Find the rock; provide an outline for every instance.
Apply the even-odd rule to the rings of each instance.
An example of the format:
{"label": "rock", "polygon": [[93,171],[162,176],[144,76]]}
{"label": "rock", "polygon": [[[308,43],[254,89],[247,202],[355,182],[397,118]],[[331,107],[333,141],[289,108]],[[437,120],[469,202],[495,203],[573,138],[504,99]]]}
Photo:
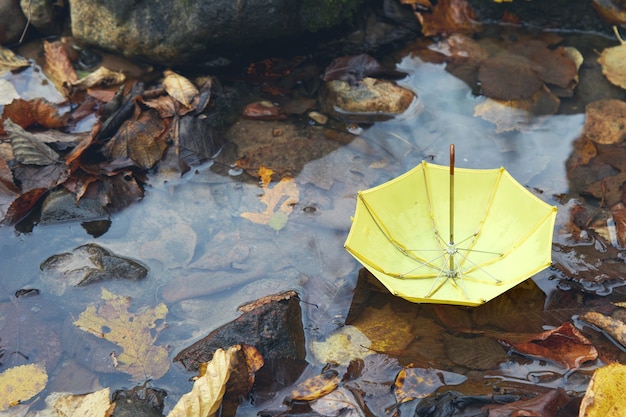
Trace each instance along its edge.
{"label": "rock", "polygon": [[294,291],[288,291],[281,294],[268,296],[239,308],[244,313],[239,318],[213,331],[209,335],[183,350],[175,356],[174,362],[180,362],[188,370],[197,370],[199,363],[210,361],[215,351],[219,348],[225,349],[233,345],[242,344],[250,345],[258,349],[265,359],[266,366],[271,366],[272,361],[277,362],[302,362],[305,358],[304,332],[301,317],[300,299]]}
{"label": "rock", "polygon": [[148,0],[70,0],[71,22],[73,35],[84,43],[120,53],[125,56],[165,64],[198,64],[199,57],[203,57],[206,64],[217,59],[247,52],[254,52],[256,48],[279,42],[297,43],[296,38],[326,29],[339,27],[356,14],[364,4],[365,0],[249,0],[244,2],[225,0],[152,1]]}
{"label": "rock", "polygon": [[321,111],[345,122],[352,123],[370,123],[390,119],[404,112],[411,104],[415,98],[415,94],[411,91],[401,87],[390,81],[366,77],[362,81],[352,85],[348,82],[340,80],[333,80],[325,83],[319,98]]}
{"label": "rock", "polygon": [[20,0],[0,0],[0,44],[5,45],[16,43],[19,39],[26,25],[27,20],[20,7]]}
{"label": "rock", "polygon": [[48,35],[58,34],[61,32],[62,22],[62,16],[64,11],[63,2],[59,2],[50,0],[20,0],[21,6],[24,15],[29,17],[29,25],[31,25],[38,30],[41,34]]}

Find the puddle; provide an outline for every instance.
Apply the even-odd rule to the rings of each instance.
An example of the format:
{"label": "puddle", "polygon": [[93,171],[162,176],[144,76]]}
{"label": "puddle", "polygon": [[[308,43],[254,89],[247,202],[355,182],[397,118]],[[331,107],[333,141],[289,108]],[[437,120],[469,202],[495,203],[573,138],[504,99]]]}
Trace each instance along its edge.
{"label": "puddle", "polygon": [[[101,288],[132,298],[132,310],[163,303],[168,307],[166,322],[170,326],[159,334],[157,343],[167,347],[171,357],[212,330],[238,317],[237,306],[265,295],[293,288],[301,293],[304,301],[317,307],[307,309],[304,321],[309,341],[317,343],[342,327],[349,312],[352,289],[356,283],[359,266],[343,248],[357,191],[375,186],[411,169],[423,160],[447,166],[450,142],[456,145],[457,167],[472,168],[504,167],[519,181],[547,202],[560,207],[557,231],[569,221],[568,206],[557,197],[570,191],[565,166],[583,126],[585,98],[575,97],[563,105],[567,113],[525,121],[523,129],[497,134],[493,123],[474,116],[474,109],[486,98],[473,95],[472,88],[446,71],[445,64],[428,63],[416,53],[406,52],[397,66],[409,75],[398,83],[416,92],[419,100],[402,116],[357,130],[346,145],[335,145],[317,159],[307,162],[294,178],[300,195],[283,228],[279,230],[241,217],[244,212],[261,213],[265,208],[258,198],[263,193],[257,182],[219,174],[209,165],[198,168],[177,181],[164,175],[151,177],[144,200],[112,216],[110,230],[95,240],[77,223],[37,226],[29,234],[19,234],[11,227],[0,227],[0,307],[6,312],[23,303],[13,295],[22,288],[39,288],[42,295],[28,299],[27,313],[18,314],[19,322],[2,328],[0,345],[8,351],[20,351],[26,342],[15,335],[44,327],[59,331],[55,339],[61,352],[48,361],[51,391],[90,391],[98,385],[120,388],[132,385],[125,374],[107,372],[103,360],[81,348],[89,345],[71,323],[91,304],[100,300]],[[507,362],[506,350],[501,350],[491,368],[472,369],[468,358],[454,360],[444,357],[459,340],[456,335],[433,342],[431,334],[442,331],[441,312],[434,307],[400,302],[394,308],[408,328],[418,320],[426,330],[416,331],[398,353],[406,362],[478,373],[493,368],[498,375],[488,375],[500,381],[523,380],[527,384],[541,383],[544,374],[547,386],[564,386],[576,392],[584,391],[586,376],[573,378],[569,385],[553,375],[555,367]],[[150,269],[147,279],[137,283],[116,281],[80,288],[69,288],[64,295],[55,296],[54,283],[43,278],[39,265],[51,256],[94,241],[119,256],[139,260]],[[541,315],[542,309],[569,293],[558,287],[554,271],[545,271],[533,278],[539,305],[532,314]],[[191,388],[188,374],[175,365],[155,385],[168,391],[166,410]],[[54,380],[55,366],[80,367],[88,384],[83,386],[75,381]],[[559,325],[550,314],[533,321],[539,325]],[[388,308],[386,296],[373,296],[372,305]],[[381,351],[393,351],[390,342],[371,341]],[[48,332],[27,342],[44,346]],[[570,319],[565,308],[558,307],[560,320]],[[282,122],[262,122],[269,131]],[[24,362],[14,358],[7,366]],[[311,355],[311,362],[318,365],[318,358]],[[591,50],[586,58],[596,60]],[[554,239],[563,241],[557,232]]]}

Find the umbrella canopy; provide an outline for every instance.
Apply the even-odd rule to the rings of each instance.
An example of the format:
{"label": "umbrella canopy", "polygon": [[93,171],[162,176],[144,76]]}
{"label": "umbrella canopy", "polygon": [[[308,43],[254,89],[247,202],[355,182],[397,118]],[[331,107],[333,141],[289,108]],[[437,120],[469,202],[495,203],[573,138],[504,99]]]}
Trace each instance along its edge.
{"label": "umbrella canopy", "polygon": [[447,167],[424,162],[406,173],[374,188],[359,192],[353,223],[344,247],[394,294],[410,301],[475,306],[487,302],[550,265],[552,238],[557,208],[543,202],[515,180],[504,168],[483,170],[471,169],[454,169],[454,149],[451,145],[451,166]]}

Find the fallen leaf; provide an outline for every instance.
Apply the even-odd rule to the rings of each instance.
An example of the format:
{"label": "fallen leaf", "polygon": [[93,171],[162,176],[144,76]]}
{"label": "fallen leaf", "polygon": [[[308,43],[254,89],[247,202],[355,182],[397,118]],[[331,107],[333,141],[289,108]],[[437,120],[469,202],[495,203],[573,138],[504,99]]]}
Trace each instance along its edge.
{"label": "fallen leaf", "polygon": [[624,348],[626,348],[626,324],[621,320],[593,311],[589,311],[579,316],[580,319],[597,327],[605,332]]}
{"label": "fallen leaf", "polygon": [[126,77],[122,72],[113,71],[105,67],[99,67],[97,70],[89,74],[83,78],[70,83],[70,86],[81,89],[88,89],[97,86],[106,88],[120,84],[125,81]]}
{"label": "fallen leaf", "polygon": [[[277,231],[281,230],[286,224],[288,216],[293,210],[294,205],[298,203],[299,199],[299,192],[294,179],[290,177],[283,177],[281,181],[272,188],[262,184],[262,188],[264,192],[260,199],[266,206],[265,212],[259,213],[247,212],[241,213],[241,217],[245,218],[255,223],[268,225]],[[259,176],[263,175],[264,166],[259,169]]]}
{"label": "fallen leaf", "polygon": [[6,410],[12,405],[18,404],[26,401],[33,397],[43,390],[47,382],[48,378],[45,368],[42,364],[28,364],[9,368],[0,374],[0,411]]}
{"label": "fallen leaf", "polygon": [[6,212],[4,219],[8,224],[16,223],[28,215],[33,209],[48,192],[48,188],[37,188],[25,192],[15,199],[9,206]]}
{"label": "fallen leaf", "polygon": [[543,332],[526,340],[518,342],[502,341],[500,342],[509,347],[520,354],[536,358],[545,359],[549,360],[562,366],[569,370],[577,369],[582,366],[585,362],[598,359],[598,351],[584,335],[568,321],[557,328]]}
{"label": "fallen leaf", "polygon": [[[59,115],[57,106],[43,98],[38,98],[31,100],[15,99],[9,104],[5,106],[2,115],[3,119],[10,119],[16,124],[25,129],[36,124],[50,129],[66,127],[68,120],[68,115]],[[0,130],[3,128],[0,125]]]}
{"label": "fallen leaf", "polygon": [[124,351],[117,356],[117,370],[130,374],[133,380],[158,379],[168,372],[170,364],[167,351],[163,346],[153,345],[163,325],[156,323],[164,320],[168,310],[166,305],[162,303],[154,307],[144,309],[138,314],[134,314],[128,311],[130,304],[130,298],[114,294],[103,288],[102,293],[103,304],[98,307],[91,305],[82,313],[74,323],[80,329],[110,341],[119,345]]}
{"label": "fallen leaf", "polygon": [[559,411],[560,408],[569,402],[569,397],[563,389],[560,388],[555,390],[551,390],[546,393],[530,399],[517,401],[502,405],[488,405],[483,408],[483,412],[486,411],[490,417],[520,417],[524,416],[533,417],[555,417]]}
{"label": "fallen leaf", "polygon": [[329,370],[307,379],[297,384],[285,400],[285,402],[300,401],[311,401],[316,400],[335,390],[339,385],[341,379],[336,370]]}
{"label": "fallen leaf", "polygon": [[250,103],[243,109],[242,113],[242,117],[249,119],[256,120],[263,120],[267,121],[278,120],[283,120],[287,118],[287,115],[282,113],[279,106],[265,100],[263,101]]}
{"label": "fallen leaf", "polygon": [[585,116],[584,133],[588,138],[594,142],[602,144],[617,144],[623,142],[626,137],[626,125],[624,121],[626,118],[626,102],[615,99],[605,99],[595,101],[587,105],[585,109]]}
{"label": "fallen leaf", "polygon": [[159,117],[155,110],[149,109],[140,112],[136,119],[126,120],[120,127],[117,132],[106,144],[103,149],[104,154],[111,159],[129,157],[140,167],[148,169],[154,166],[162,157],[167,147],[167,134],[169,130],[169,123]]}
{"label": "fallen leaf", "polygon": [[13,71],[22,68],[30,66],[29,60],[17,55],[9,49],[0,46],[0,73],[7,71]]}
{"label": "fallen leaf", "polygon": [[321,398],[316,400],[310,404],[312,410],[322,416],[362,417],[365,417],[365,413],[361,407],[359,401],[355,398],[355,394],[345,387],[341,387],[329,393]]}
{"label": "fallen leaf", "polygon": [[208,363],[204,374],[195,381],[191,392],[184,394],[172,410],[168,413],[167,417],[213,417],[220,407],[226,388],[226,384],[229,379],[231,371],[231,364],[237,352],[238,346],[234,346],[225,351],[219,348],[214,354],[212,360]]}
{"label": "fallen leaf", "polygon": [[68,98],[69,94],[69,88],[67,88],[79,79],[72,65],[62,42],[60,41],[49,42],[44,40],[43,42],[45,54],[45,63],[43,68],[44,72],[54,84],[59,92]]}
{"label": "fallen leaf", "polygon": [[509,51],[504,51],[494,56],[484,60],[481,64],[478,71],[478,79],[480,82],[481,93],[486,96],[491,98],[503,100],[517,100],[531,97],[543,86],[543,82],[538,76],[535,70],[535,64],[528,58]]}
{"label": "fallen leaf", "polygon": [[417,399],[422,399],[434,392],[440,387],[446,385],[457,385],[467,380],[465,376],[451,372],[434,369],[410,368],[405,368],[399,372],[394,383],[396,400],[398,403],[402,403]]}
{"label": "fallen leaf", "polygon": [[616,27],[614,25],[613,29],[620,43],[620,45],[604,49],[597,61],[601,65],[603,73],[611,83],[622,88],[626,89],[626,44],[619,34]]}
{"label": "fallen leaf", "polygon": [[71,417],[75,416],[88,417],[101,417],[110,415],[106,413],[113,407],[110,401],[110,388],[105,388],[95,392],[84,394],[52,393],[46,399],[47,408],[44,412],[48,411],[55,416],[66,416]]}
{"label": "fallen leaf", "polygon": [[14,123],[9,119],[4,120],[4,128],[10,138],[14,156],[17,161],[23,164],[36,165],[52,165],[60,162],[60,156],[51,148],[35,136],[21,128],[20,126]]}
{"label": "fallen leaf", "polygon": [[180,158],[189,166],[192,167],[202,164],[216,157],[224,147],[225,143],[224,137],[212,126],[209,119],[189,116],[180,117],[178,132],[178,141]]}
{"label": "fallen leaf", "polygon": [[432,11],[416,13],[419,20],[422,26],[422,34],[428,37],[442,35],[448,35],[454,33],[472,34],[481,31],[482,27],[479,23],[475,12],[465,0],[440,0],[432,7]]}
{"label": "fallen leaf", "polygon": [[626,407],[626,398],[624,395],[626,388],[626,366],[620,364],[614,363],[603,367],[596,369],[588,386],[580,407],[579,417],[618,417],[622,416]]}
{"label": "fallen leaf", "polygon": [[198,90],[193,83],[186,78],[170,70],[166,70],[164,73],[165,77],[163,81],[163,86],[167,93],[188,109],[194,109],[198,102],[199,91]]}

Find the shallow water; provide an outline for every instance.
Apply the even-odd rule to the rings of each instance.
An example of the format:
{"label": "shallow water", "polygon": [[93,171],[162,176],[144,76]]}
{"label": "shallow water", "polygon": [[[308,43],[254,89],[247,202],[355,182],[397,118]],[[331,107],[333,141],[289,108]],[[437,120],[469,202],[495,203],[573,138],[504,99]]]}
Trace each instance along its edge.
{"label": "shallow water", "polygon": [[[298,289],[304,300],[319,307],[316,312],[305,313],[305,326],[310,343],[322,341],[342,326],[350,306],[350,292],[356,283],[359,266],[343,248],[354,207],[356,192],[383,182],[409,170],[423,160],[447,166],[449,143],[456,144],[456,166],[470,168],[505,167],[515,178],[547,202],[560,207],[555,242],[567,243],[557,231],[569,220],[568,205],[558,197],[569,191],[565,162],[572,152],[572,142],[581,135],[586,97],[575,97],[562,104],[567,113],[527,120],[522,130],[497,134],[493,124],[473,115],[475,106],[486,99],[472,94],[472,88],[446,71],[445,64],[428,63],[408,49],[397,65],[409,75],[398,83],[416,92],[419,98],[406,113],[394,119],[367,127],[347,144],[307,163],[295,178],[300,197],[284,228],[278,231],[240,217],[242,212],[259,212],[265,208],[259,201],[261,190],[256,182],[217,173],[208,165],[188,173],[181,179],[173,179],[165,174],[151,176],[144,200],[112,216],[111,230],[95,240],[77,223],[38,226],[29,234],[20,234],[7,225],[0,228],[0,299],[4,313],[0,345],[8,351],[24,350],[23,339],[14,334],[44,327],[60,332],[58,354],[42,354],[42,349],[31,349],[46,357],[50,376],[49,391],[89,392],[102,385],[117,389],[133,385],[124,373],[105,373],[93,363],[104,361],[86,348],[93,346],[70,324],[88,305],[99,302],[102,288],[132,298],[131,311],[165,302],[169,310],[166,320],[169,326],[161,332],[155,344],[167,346],[171,358],[183,348],[238,316],[237,305],[288,289]],[[119,255],[142,261],[151,271],[142,282],[111,282],[61,291],[57,283],[45,279],[38,266],[50,256],[93,241]],[[495,379],[534,382],[532,375],[559,371],[536,362],[529,365],[503,362],[491,370]],[[168,391],[166,410],[191,388],[188,374],[175,364],[165,376],[151,383]],[[461,368],[442,359],[440,351],[460,342],[453,338],[436,345],[406,345],[402,358],[409,362],[429,357],[437,365]],[[548,303],[559,287],[553,271],[545,271],[532,278]],[[398,302],[405,315],[428,324],[435,320],[435,309]],[[564,386],[576,392],[583,391],[588,380],[583,374],[565,382],[558,379],[545,382],[544,386]],[[83,380],[76,381],[64,376],[54,379],[63,366],[81,368]],[[41,295],[24,301],[12,295],[21,288],[40,288]],[[309,360],[315,367],[326,361],[309,345]],[[428,333],[413,333],[413,339],[428,338]],[[24,362],[12,357],[3,367]],[[552,320],[544,320],[543,325],[558,325]],[[282,122],[264,122],[270,128]],[[43,336],[30,343],[45,343]],[[7,313],[13,310],[21,312],[17,316]],[[325,287],[325,292],[310,289]],[[19,322],[8,323],[18,316]]]}

